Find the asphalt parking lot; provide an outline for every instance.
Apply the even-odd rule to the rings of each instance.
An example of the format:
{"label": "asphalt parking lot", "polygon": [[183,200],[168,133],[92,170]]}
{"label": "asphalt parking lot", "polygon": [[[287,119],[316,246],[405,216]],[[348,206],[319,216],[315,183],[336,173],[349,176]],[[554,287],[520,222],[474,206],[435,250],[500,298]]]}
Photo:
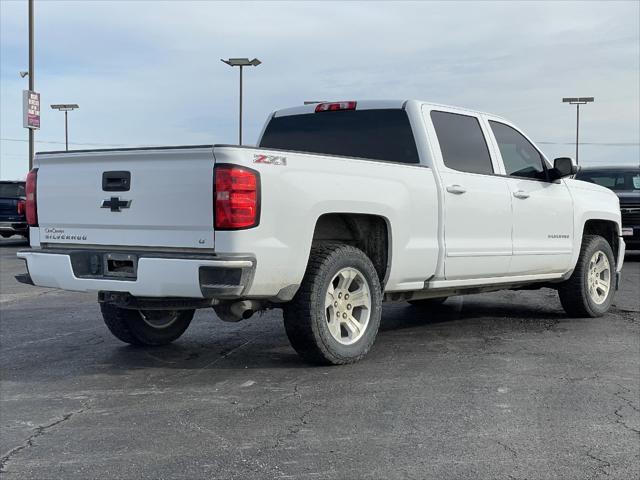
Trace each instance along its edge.
{"label": "asphalt parking lot", "polygon": [[381,333],[370,355],[358,365],[324,368],[303,365],[288,343],[278,311],[235,324],[220,323],[211,311],[199,311],[187,334],[169,347],[137,349],[121,343],[109,334],[100,317],[95,295],[43,289],[17,284],[12,276],[26,271],[14,252],[26,246],[16,239],[0,242],[1,296],[0,472],[5,479],[171,478],[416,479],[593,479],[597,478],[638,479],[640,471],[640,254],[627,256],[622,285],[609,315],[599,319],[567,319],[553,290],[507,292],[452,298],[432,314],[423,314],[404,303],[385,306]]}

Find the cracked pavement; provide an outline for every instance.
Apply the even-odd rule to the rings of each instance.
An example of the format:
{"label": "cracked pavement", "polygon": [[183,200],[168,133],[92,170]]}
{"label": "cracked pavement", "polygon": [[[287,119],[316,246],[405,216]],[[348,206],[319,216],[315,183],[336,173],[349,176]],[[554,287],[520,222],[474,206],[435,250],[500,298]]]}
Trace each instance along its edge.
{"label": "cracked pavement", "polygon": [[94,295],[34,288],[15,283],[13,275],[26,271],[14,253],[25,246],[13,240],[0,242],[0,478],[5,479],[169,478],[414,479],[638,479],[640,472],[640,254],[628,256],[612,311],[602,319],[566,319],[554,290],[504,292],[453,298],[428,315],[405,304],[385,305],[381,332],[369,356],[357,365],[330,368],[310,367],[302,363],[288,344],[278,310],[235,324],[222,323],[209,311],[199,311],[187,333],[170,347],[139,349],[124,345],[111,336],[103,324]]}

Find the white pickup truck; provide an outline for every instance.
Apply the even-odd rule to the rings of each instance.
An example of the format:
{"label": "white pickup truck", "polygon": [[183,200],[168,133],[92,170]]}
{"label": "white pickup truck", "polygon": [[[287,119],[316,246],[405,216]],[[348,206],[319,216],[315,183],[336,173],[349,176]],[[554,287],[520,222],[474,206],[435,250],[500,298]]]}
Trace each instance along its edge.
{"label": "white pickup truck", "polygon": [[530,139],[507,120],[493,115],[414,100],[319,103],[276,111],[268,119],[256,147],[227,145],[50,152],[38,153],[26,186],[32,248],[17,254],[27,262],[28,272],[21,281],[41,286],[97,293],[105,323],[118,339],[136,345],[163,345],[176,339],[187,329],[196,308],[212,307],[222,320],[238,321],[266,308],[283,308],[285,329],[295,350],[307,361],[328,364],[352,363],[363,357],[373,344],[380,324],[382,301],[406,301],[425,309],[449,296],[503,289],[557,288],[563,308],[572,316],[601,316],[610,308],[624,258],[619,201],[611,190],[569,178],[577,171],[569,158],[556,159],[553,167]]}

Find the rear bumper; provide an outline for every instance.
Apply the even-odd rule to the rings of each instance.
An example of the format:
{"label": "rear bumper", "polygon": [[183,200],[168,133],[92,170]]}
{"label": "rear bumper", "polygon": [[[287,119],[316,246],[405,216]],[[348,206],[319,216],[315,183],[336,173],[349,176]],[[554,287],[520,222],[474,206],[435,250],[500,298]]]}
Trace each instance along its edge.
{"label": "rear bumper", "polygon": [[0,222],[0,232],[4,233],[21,234],[26,234],[28,230],[28,226],[26,222]]}
{"label": "rear bumper", "polygon": [[142,252],[126,252],[136,258],[135,278],[113,277],[89,272],[85,267],[93,261],[91,257],[97,257],[99,262],[105,252],[83,250],[79,251],[58,251],[54,249],[22,250],[16,255],[26,261],[30,281],[35,285],[74,291],[91,292],[109,291],[114,292],[125,292],[137,297],[231,298],[240,297],[251,285],[256,263],[254,258],[235,256],[205,256]]}

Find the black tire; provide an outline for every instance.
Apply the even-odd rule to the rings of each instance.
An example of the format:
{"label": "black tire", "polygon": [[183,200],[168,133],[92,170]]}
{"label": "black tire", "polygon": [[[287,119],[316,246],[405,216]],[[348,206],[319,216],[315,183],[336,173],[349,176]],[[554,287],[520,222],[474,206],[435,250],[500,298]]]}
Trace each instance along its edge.
{"label": "black tire", "polygon": [[[584,235],[579,256],[575,269],[570,278],[565,281],[558,286],[558,292],[561,304],[566,313],[572,317],[599,317],[605,314],[610,307],[614,296],[616,276],[616,265],[614,256],[610,245],[603,237],[596,235]],[[592,257],[599,250],[607,257],[610,266],[609,288],[606,298],[602,303],[596,303],[589,292],[589,270]]]}
{"label": "black tire", "polygon": [[8,233],[0,233],[0,235],[4,238],[8,238],[12,236],[14,234]]}
{"label": "black tire", "polygon": [[[382,293],[379,279],[371,260],[360,250],[349,245],[331,243],[312,248],[308,265],[301,285],[293,300],[284,307],[283,311],[285,329],[292,346],[305,361],[316,364],[331,365],[354,363],[361,359],[367,354],[374,342],[380,323],[382,307]],[[337,274],[346,268],[356,269],[362,276],[368,285],[370,302],[369,319],[360,337],[351,344],[347,345],[341,343],[330,333],[325,299],[329,285]]]}
{"label": "black tire", "polygon": [[[120,308],[108,303],[101,303],[100,307],[105,324],[113,335],[123,342],[138,346],[156,346],[169,344],[178,338],[185,332],[194,316],[195,310],[165,311],[143,311]],[[171,316],[171,319],[166,319],[167,325],[162,326],[162,315]],[[153,321],[159,326],[152,326]]]}
{"label": "black tire", "polygon": [[431,298],[416,300],[412,300],[407,303],[411,304],[414,307],[423,310],[437,309],[439,307],[446,301],[448,297],[441,297],[437,298]]}

